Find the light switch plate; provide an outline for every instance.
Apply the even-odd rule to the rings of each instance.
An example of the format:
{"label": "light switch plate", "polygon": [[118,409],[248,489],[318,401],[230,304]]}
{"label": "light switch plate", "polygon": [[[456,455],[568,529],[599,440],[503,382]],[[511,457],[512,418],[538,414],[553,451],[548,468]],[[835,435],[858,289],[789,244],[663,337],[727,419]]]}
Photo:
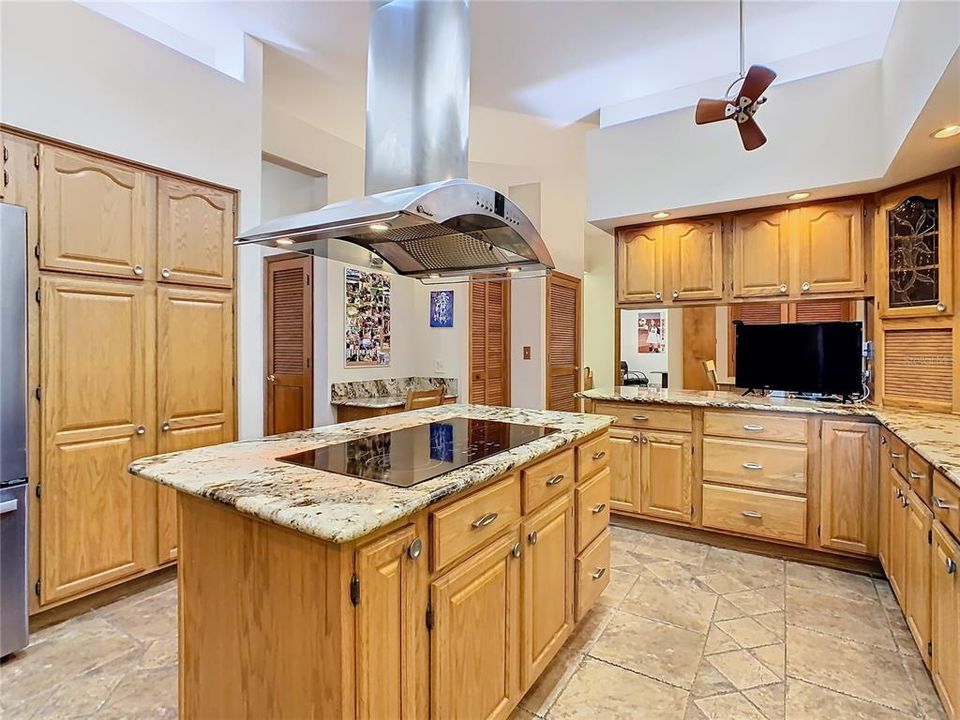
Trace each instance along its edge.
{"label": "light switch plate", "polygon": [[531,346],[523,346],[523,360],[530,360],[532,356]]}

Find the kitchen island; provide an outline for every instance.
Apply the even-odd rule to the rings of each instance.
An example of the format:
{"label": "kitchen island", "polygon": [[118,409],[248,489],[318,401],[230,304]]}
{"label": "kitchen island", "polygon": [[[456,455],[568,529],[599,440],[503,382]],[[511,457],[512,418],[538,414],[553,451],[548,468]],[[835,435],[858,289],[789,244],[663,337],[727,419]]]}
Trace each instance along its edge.
{"label": "kitchen island", "polygon": [[[613,417],[462,405],[447,406],[137,460],[130,473],[177,489],[179,520],[180,713],[183,718],[236,717],[395,718],[505,718],[542,672],[609,580],[609,484],[607,428]],[[408,457],[405,475],[398,467],[390,484],[368,473],[371,459],[382,461],[385,447],[390,458]],[[427,469],[447,463],[465,443],[487,456],[433,477]],[[429,427],[426,456],[404,448],[411,429]],[[339,457],[366,479],[326,470]],[[279,460],[293,455],[301,464]]]}

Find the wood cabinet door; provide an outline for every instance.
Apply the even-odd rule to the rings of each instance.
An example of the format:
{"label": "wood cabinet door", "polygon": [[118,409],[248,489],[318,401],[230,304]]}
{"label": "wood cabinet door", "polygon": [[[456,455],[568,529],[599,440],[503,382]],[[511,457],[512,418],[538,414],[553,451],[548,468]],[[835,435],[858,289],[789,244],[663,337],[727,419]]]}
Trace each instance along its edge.
{"label": "wood cabinet door", "polygon": [[863,224],[863,200],[858,200],[803,206],[797,212],[796,234],[798,250],[798,290],[803,294],[863,291],[865,286]]}
{"label": "wood cabinet door", "polygon": [[736,215],[733,220],[732,245],[733,264],[732,269],[732,284],[734,297],[786,296],[789,291],[789,214],[786,209]]}
{"label": "wood cabinet door", "polygon": [[692,442],[690,434],[666,432],[646,432],[640,438],[640,464],[641,514],[686,523],[691,521],[693,512],[692,501]]}
{"label": "wood cabinet door", "polygon": [[[198,290],[160,286],[157,291],[157,402],[158,452],[167,453],[228,442],[235,438],[233,373],[234,357],[232,294],[228,291]],[[158,562],[163,563],[176,558],[177,528],[175,492],[168,488],[158,488]]]}
{"label": "wood cabinet door", "polygon": [[506,718],[519,698],[519,676],[521,607],[520,598],[521,562],[515,549],[524,547],[518,542],[518,533],[513,530],[432,583],[430,593],[434,624],[431,633],[431,718],[490,720]]}
{"label": "wood cabinet door", "polygon": [[128,464],[138,457],[154,454],[156,434],[148,416],[146,367],[147,359],[147,306],[144,287],[137,283],[46,276],[41,278],[41,316],[40,341],[42,354],[41,399],[41,603],[48,603],[105,585],[150,566],[149,513],[152,485],[127,473]]}
{"label": "wood cabinet door", "polygon": [[47,145],[40,145],[40,268],[48,270],[57,270],[133,279],[141,278],[145,275],[146,249],[146,177],[142,171],[100,158]]}
{"label": "wood cabinet door", "polygon": [[572,631],[574,619],[573,574],[575,548],[573,503],[572,494],[568,493],[523,522],[521,532],[521,540],[525,546],[522,558],[522,584],[521,601],[523,612],[521,675],[522,689],[529,688],[545,669]]}
{"label": "wood cabinet door", "polygon": [[821,478],[820,545],[848,552],[875,556],[877,552],[878,480],[876,467],[879,430],[875,424],[849,421],[823,420],[821,427]]}
{"label": "wood cabinet door", "polygon": [[907,506],[905,510],[905,524],[906,574],[903,588],[906,592],[905,619],[925,663],[929,666],[930,658],[926,651],[930,635],[931,591],[930,577],[932,512],[927,508],[916,494],[911,491],[907,495]]}
{"label": "wood cabinet door", "polygon": [[886,441],[886,431],[882,429],[881,434],[879,459],[878,463],[880,490],[878,504],[878,558],[885,573],[889,576],[891,571],[889,557],[891,525],[891,514],[893,510],[893,500],[895,493],[895,485],[892,478],[892,471],[887,456],[889,446]]}
{"label": "wood cabinet door", "polygon": [[355,567],[361,590],[360,600],[356,609],[357,717],[361,720],[379,720],[386,718],[409,720],[424,716],[426,708],[419,702],[421,683],[427,680],[425,673],[420,670],[420,661],[426,650],[424,611],[426,600],[424,577],[427,573],[426,555],[411,556],[410,549],[416,539],[416,527],[410,524],[356,549]]}
{"label": "wood cabinet door", "polygon": [[664,225],[657,225],[624,231],[617,237],[617,297],[619,303],[662,302],[664,297]]}
{"label": "wood cabinet door", "polygon": [[611,486],[610,505],[611,509],[635,513],[640,513],[640,436],[637,431],[614,427],[610,431],[610,458]]}
{"label": "wood cabinet door", "polygon": [[907,555],[906,538],[907,528],[906,483],[901,480],[896,471],[891,469],[889,474],[890,480],[889,491],[891,495],[890,526],[888,548],[888,579],[901,607],[905,607],[907,602],[906,587],[906,561]]}
{"label": "wood cabinet door", "polygon": [[932,658],[931,667],[933,681],[948,717],[954,719],[960,717],[960,621],[960,546],[940,523],[935,523],[933,529],[931,578],[932,622],[931,626]]}
{"label": "wood cabinet door", "polygon": [[671,223],[665,227],[666,256],[671,270],[671,299],[675,301],[722,299],[722,223],[720,219],[708,220]]}
{"label": "wood cabinet door", "polygon": [[159,177],[157,184],[157,210],[158,214],[157,263],[160,282],[218,287],[233,287],[234,196],[229,192],[174,179]]}

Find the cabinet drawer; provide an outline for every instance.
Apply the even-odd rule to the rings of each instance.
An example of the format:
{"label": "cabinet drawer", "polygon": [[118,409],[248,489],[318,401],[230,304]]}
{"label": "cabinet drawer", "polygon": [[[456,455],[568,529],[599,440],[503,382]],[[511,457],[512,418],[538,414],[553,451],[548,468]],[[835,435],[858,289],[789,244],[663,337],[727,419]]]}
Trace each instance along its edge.
{"label": "cabinet drawer", "polygon": [[520,518],[520,486],[516,475],[512,475],[430,514],[430,522],[433,568],[439,569],[486,542]]}
{"label": "cabinet drawer", "polygon": [[803,544],[806,539],[806,499],[752,490],[747,490],[704,484],[703,489],[703,526],[753,536]]}
{"label": "cabinet drawer", "polygon": [[807,419],[802,417],[790,417],[756,413],[734,412],[704,411],[704,434],[708,435],[798,443],[805,443],[807,439]]}
{"label": "cabinet drawer", "polygon": [[912,450],[908,450],[907,467],[907,473],[906,478],[914,491],[926,504],[930,502],[932,485],[931,470],[929,463]]}
{"label": "cabinet drawer", "polygon": [[586,613],[590,609],[609,582],[610,572],[610,534],[608,528],[582,553],[578,556],[575,562],[576,592],[576,615],[575,619],[578,623]]}
{"label": "cabinet drawer", "polygon": [[608,466],[610,453],[610,445],[609,434],[605,432],[601,436],[579,445],[576,449],[577,467],[578,472],[577,479],[581,481],[589,477],[600,470]]}
{"label": "cabinet drawer", "polygon": [[932,504],[935,517],[949,530],[956,536],[960,538],[960,488],[948,479],[939,471],[934,471],[932,485]]}
{"label": "cabinet drawer", "polygon": [[608,527],[610,512],[611,473],[608,467],[599,474],[577,487],[575,492],[576,498],[576,548],[579,553],[604,530]]}
{"label": "cabinet drawer", "polygon": [[522,471],[523,499],[523,507],[524,513],[529,513],[545,502],[562,494],[574,485],[574,450],[570,448],[535,464]]}
{"label": "cabinet drawer", "polygon": [[807,449],[803,445],[714,438],[703,438],[703,481],[795,493],[806,493]]}
{"label": "cabinet drawer", "polygon": [[611,403],[598,403],[595,408],[596,414],[611,415],[618,417],[614,425],[639,428],[674,431],[690,432],[692,428],[692,418],[691,411],[687,409],[653,407],[649,404]]}
{"label": "cabinet drawer", "polygon": [[895,469],[899,472],[902,477],[907,478],[908,474],[908,462],[907,455],[908,453],[906,444],[891,432],[888,438],[888,443],[885,447],[890,462]]}

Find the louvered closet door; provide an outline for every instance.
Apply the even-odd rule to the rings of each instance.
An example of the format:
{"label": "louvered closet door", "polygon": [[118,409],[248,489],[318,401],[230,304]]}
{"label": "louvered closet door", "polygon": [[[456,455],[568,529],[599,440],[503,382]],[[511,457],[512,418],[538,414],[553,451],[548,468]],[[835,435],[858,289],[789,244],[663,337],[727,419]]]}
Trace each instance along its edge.
{"label": "louvered closet door", "polygon": [[313,350],[312,257],[284,255],[266,259],[267,301],[266,336],[267,353],[266,370],[266,405],[265,434],[270,435],[308,428],[313,425],[313,377],[312,360]]}
{"label": "louvered closet door", "polygon": [[506,406],[510,404],[509,371],[509,317],[510,313],[509,284],[506,280],[505,281],[475,282],[471,284],[470,321],[470,391],[470,403]]}
{"label": "louvered closet door", "polygon": [[580,299],[581,279],[553,272],[548,281],[547,290],[547,368],[547,409],[573,412],[577,410],[578,403],[575,394],[579,389],[581,305]]}

